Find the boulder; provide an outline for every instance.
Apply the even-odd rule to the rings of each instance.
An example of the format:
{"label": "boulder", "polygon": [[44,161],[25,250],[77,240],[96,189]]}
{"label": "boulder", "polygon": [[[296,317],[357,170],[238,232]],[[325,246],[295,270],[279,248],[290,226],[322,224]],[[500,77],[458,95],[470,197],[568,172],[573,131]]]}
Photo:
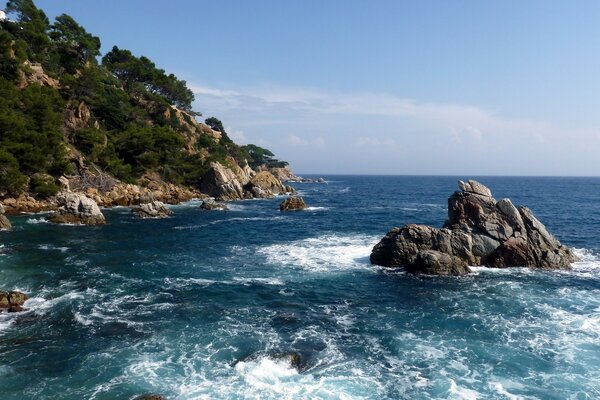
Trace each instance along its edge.
{"label": "boulder", "polygon": [[158,201],[153,201],[149,202],[140,204],[140,206],[133,209],[132,212],[136,213],[140,218],[164,218],[169,216],[174,213],[162,202]]}
{"label": "boulder", "polygon": [[0,291],[0,312],[6,311],[9,312],[17,312],[26,310],[23,307],[25,301],[29,298],[27,294],[17,291]]}
{"label": "boulder", "polygon": [[200,207],[200,208],[204,210],[222,210],[224,211],[229,209],[225,203],[217,202],[213,199],[209,198],[204,200],[203,201]]}
{"label": "boulder", "polygon": [[279,179],[274,176],[273,174],[268,171],[261,171],[252,178],[246,188],[246,190],[253,191],[254,188],[256,190],[254,191],[260,195],[256,196],[254,197],[264,197],[263,192],[267,196],[282,194],[287,193],[286,189]]}
{"label": "boulder", "polygon": [[303,198],[301,197],[295,196],[291,196],[293,197],[289,197],[282,202],[279,207],[280,211],[295,211],[302,210],[307,208],[307,206]]}
{"label": "boulder", "polygon": [[234,200],[244,198],[244,190],[236,174],[230,169],[217,162],[212,162],[208,171],[202,178],[199,188],[201,192],[221,200]]}
{"label": "boulder", "polygon": [[12,224],[4,214],[5,212],[4,206],[0,203],[0,230],[9,230],[12,228]]}
{"label": "boulder", "polygon": [[374,247],[370,258],[372,263],[388,267],[404,267],[408,272],[441,275],[461,275],[469,272],[467,265],[482,265],[499,268],[520,266],[525,267],[547,269],[568,269],[576,259],[572,251],[554,238],[527,207],[515,207],[509,199],[495,200],[490,189],[477,181],[469,180],[467,183],[459,181],[460,191],[455,192],[448,200],[448,218],[442,229],[419,225],[410,224],[400,228],[394,228]]}
{"label": "boulder", "polygon": [[56,200],[59,207],[57,211],[48,218],[49,222],[66,224],[64,223],[74,224],[97,225],[105,224],[106,220],[95,201],[81,194],[70,192],[62,192],[57,195]]}

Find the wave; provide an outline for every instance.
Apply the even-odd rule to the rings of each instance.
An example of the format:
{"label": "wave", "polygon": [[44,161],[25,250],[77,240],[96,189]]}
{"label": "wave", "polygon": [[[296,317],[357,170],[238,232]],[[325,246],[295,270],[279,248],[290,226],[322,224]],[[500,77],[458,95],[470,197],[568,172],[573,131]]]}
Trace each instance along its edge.
{"label": "wave", "polygon": [[27,219],[26,223],[31,224],[39,224],[50,223],[46,218],[42,217],[38,218],[31,218]]}
{"label": "wave", "polygon": [[321,211],[328,210],[331,208],[327,207],[311,206],[312,207],[308,207],[304,210],[309,211]]}
{"label": "wave", "polygon": [[276,266],[297,267],[316,272],[325,272],[334,270],[357,269],[371,269],[368,259],[372,249],[379,239],[378,237],[364,235],[346,236],[340,236],[333,234],[284,243],[267,246],[258,249],[257,254],[264,256],[267,262]]}
{"label": "wave", "polygon": [[270,221],[282,219],[284,218],[280,216],[273,216],[271,217],[234,217],[225,219],[221,219],[208,222],[203,224],[180,226],[173,227],[173,229],[179,230],[183,230],[203,228],[218,224],[234,222],[259,221]]}

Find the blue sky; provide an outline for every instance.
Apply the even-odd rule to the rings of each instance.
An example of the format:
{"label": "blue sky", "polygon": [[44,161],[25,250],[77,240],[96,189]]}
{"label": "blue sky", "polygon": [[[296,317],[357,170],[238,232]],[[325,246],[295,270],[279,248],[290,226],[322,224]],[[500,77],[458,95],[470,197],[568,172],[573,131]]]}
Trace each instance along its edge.
{"label": "blue sky", "polygon": [[267,146],[300,173],[511,175],[600,175],[600,47],[600,2],[594,1],[292,1],[182,1],[157,2],[146,0],[112,1],[37,0],[36,4],[52,18],[66,12],[103,40],[103,52],[116,45],[153,59],[160,67],[183,78],[196,93],[195,108],[206,116],[218,116],[236,141]]}

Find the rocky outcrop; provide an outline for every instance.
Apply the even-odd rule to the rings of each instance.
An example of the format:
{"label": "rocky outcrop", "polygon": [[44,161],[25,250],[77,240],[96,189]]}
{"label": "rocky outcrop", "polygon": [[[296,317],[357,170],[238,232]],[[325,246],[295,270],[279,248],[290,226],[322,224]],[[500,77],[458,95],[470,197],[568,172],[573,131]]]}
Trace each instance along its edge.
{"label": "rocky outcrop", "polygon": [[99,225],[106,223],[105,218],[95,201],[82,194],[67,192],[62,192],[57,195],[56,200],[59,207],[57,212],[51,215],[48,219],[52,223],[71,224]]}
{"label": "rocky outcrop", "polygon": [[23,307],[25,301],[29,298],[27,294],[21,292],[15,291],[0,291],[0,312],[17,312],[26,310]]}
{"label": "rocky outcrop", "polygon": [[415,273],[451,275],[461,275],[469,272],[467,265],[481,265],[499,268],[519,266],[546,269],[568,269],[576,258],[570,249],[563,245],[549,233],[542,223],[534,217],[531,211],[525,207],[515,207],[509,199],[503,199],[497,202],[492,196],[491,190],[478,182],[471,180],[467,182],[459,182],[460,191],[455,192],[448,200],[448,219],[441,229],[420,225],[409,224],[401,228],[393,228],[374,248],[370,257],[373,264],[391,267],[405,267],[407,271]]}
{"label": "rocky outcrop", "polygon": [[301,197],[295,196],[291,196],[293,197],[289,197],[282,202],[279,207],[280,211],[297,211],[302,210],[307,208],[307,206],[303,198]]}
{"label": "rocky outcrop", "polygon": [[200,191],[219,200],[235,200],[244,198],[244,190],[242,185],[239,181],[237,175],[230,169],[217,162],[212,162],[208,171],[201,180],[199,187]]}
{"label": "rocky outcrop", "polygon": [[225,211],[229,209],[225,203],[217,202],[211,198],[207,198],[209,199],[204,199],[200,207],[201,209],[206,210],[220,210]]}
{"label": "rocky outcrop", "polygon": [[5,212],[4,206],[0,203],[0,230],[9,230],[12,228],[12,224],[4,214]]}
{"label": "rocky outcrop", "polygon": [[254,197],[265,198],[269,198],[275,195],[284,194],[286,193],[286,189],[279,179],[277,179],[274,175],[267,171],[261,171],[254,176],[246,186],[246,190],[250,192]]}
{"label": "rocky outcrop", "polygon": [[17,197],[4,199],[2,202],[5,208],[6,214],[13,215],[21,213],[43,212],[48,211],[53,211],[58,208],[55,202],[48,200],[39,200],[27,194],[23,194]]}
{"label": "rocky outcrop", "polygon": [[[82,129],[90,126],[91,112],[88,106],[82,101],[78,102],[80,103],[69,104],[65,111],[65,115],[64,126],[69,130],[73,131]],[[100,125],[96,120],[93,125],[94,129],[99,129]]]}
{"label": "rocky outcrop", "polygon": [[140,204],[140,206],[133,209],[132,212],[136,213],[140,218],[164,218],[169,216],[174,213],[162,202],[158,201],[151,201],[146,203]]}
{"label": "rocky outcrop", "polygon": [[46,74],[41,64],[35,63],[30,63],[29,61],[25,61],[23,65],[23,70],[20,81],[17,86],[22,89],[32,84],[37,84],[37,85],[55,88],[60,88],[60,82],[56,79],[51,77]]}
{"label": "rocky outcrop", "polygon": [[270,198],[276,195],[287,193],[286,189],[280,180],[267,171],[262,171],[256,174],[247,164],[242,168],[234,160],[230,160],[231,167],[227,167],[217,162],[212,162],[208,171],[201,180],[199,187],[200,191],[220,201],[224,201],[257,198]]}
{"label": "rocky outcrop", "polygon": [[310,183],[326,183],[324,178],[311,179],[313,178],[305,178],[295,175],[287,165],[286,167],[269,168],[269,171],[282,182]]}

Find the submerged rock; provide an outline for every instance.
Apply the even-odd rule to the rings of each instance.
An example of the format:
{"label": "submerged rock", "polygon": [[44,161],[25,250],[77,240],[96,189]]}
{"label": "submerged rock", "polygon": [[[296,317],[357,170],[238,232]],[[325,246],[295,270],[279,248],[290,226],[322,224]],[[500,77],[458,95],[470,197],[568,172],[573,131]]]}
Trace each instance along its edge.
{"label": "submerged rock", "polygon": [[52,223],[96,225],[105,224],[105,218],[95,201],[82,194],[67,192],[62,192],[57,195],[57,203],[59,206],[58,211],[51,215],[48,219]]}
{"label": "submerged rock", "polygon": [[9,230],[12,228],[12,224],[4,214],[5,212],[4,206],[0,203],[0,230]]}
{"label": "submerged rock", "polygon": [[133,209],[132,212],[136,213],[140,218],[164,218],[169,216],[174,213],[162,202],[158,201],[151,201],[151,202],[140,204],[140,206]]}
{"label": "submerged rock", "polygon": [[225,203],[217,202],[213,199],[209,198],[204,200],[203,201],[200,207],[201,209],[206,210],[221,210],[225,211],[229,209]]}
{"label": "submerged rock", "polygon": [[459,181],[460,191],[455,192],[448,200],[448,219],[441,230],[422,225],[409,224],[401,228],[393,228],[373,249],[370,259],[373,264],[391,267],[405,267],[408,272],[439,275],[461,275],[469,272],[467,265],[481,265],[499,268],[519,266],[546,269],[568,269],[576,258],[570,249],[563,245],[549,233],[542,223],[534,217],[531,211],[525,207],[515,207],[509,199],[495,200],[490,189],[478,182],[472,180],[465,182]]}
{"label": "submerged rock", "polygon": [[29,298],[27,294],[17,291],[0,291],[0,312],[4,311],[11,312],[15,312],[24,311],[23,305],[25,301]]}
{"label": "submerged rock", "polygon": [[279,207],[281,212],[282,211],[297,211],[302,210],[307,208],[307,206],[303,198],[301,197],[295,196],[291,196],[293,197],[289,197],[282,202]]}
{"label": "submerged rock", "polygon": [[146,395],[141,395],[134,398],[134,400],[167,400],[167,398],[165,396],[157,394],[144,394]]}

